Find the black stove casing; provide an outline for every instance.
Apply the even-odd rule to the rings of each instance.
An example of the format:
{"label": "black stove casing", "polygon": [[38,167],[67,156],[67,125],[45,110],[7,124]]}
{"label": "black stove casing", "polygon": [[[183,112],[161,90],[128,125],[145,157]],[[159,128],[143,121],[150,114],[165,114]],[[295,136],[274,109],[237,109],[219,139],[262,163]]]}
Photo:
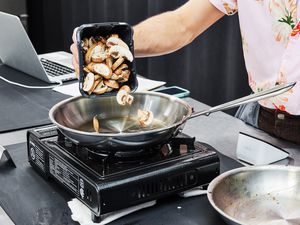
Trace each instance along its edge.
{"label": "black stove casing", "polygon": [[214,149],[210,146],[199,142],[195,142],[195,150],[191,153],[182,156],[155,162],[148,165],[136,165],[133,169],[125,171],[124,173],[116,173],[103,176],[74,156],[55,144],[57,139],[57,126],[51,125],[44,127],[38,128],[28,131],[27,136],[28,158],[30,163],[33,168],[43,175],[46,179],[51,178],[55,180],[69,191],[92,211],[92,218],[94,222],[101,220],[101,216],[107,213],[150,201],[155,200],[199,186],[205,186],[219,174],[219,169],[220,165],[218,157]]}

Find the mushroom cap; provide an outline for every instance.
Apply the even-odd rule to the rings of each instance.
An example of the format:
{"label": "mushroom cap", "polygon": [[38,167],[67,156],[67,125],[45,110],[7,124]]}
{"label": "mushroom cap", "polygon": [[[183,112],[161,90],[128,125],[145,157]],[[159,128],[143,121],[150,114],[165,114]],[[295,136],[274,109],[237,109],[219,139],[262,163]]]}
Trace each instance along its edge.
{"label": "mushroom cap", "polygon": [[91,60],[94,62],[102,62],[106,59],[108,55],[106,53],[105,49],[105,45],[100,42],[101,44],[96,45],[93,49],[91,55]]}
{"label": "mushroom cap", "polygon": [[84,81],[83,86],[83,90],[87,92],[88,92],[93,88],[94,82],[94,74],[92,73],[88,73],[85,78]]}
{"label": "mushroom cap", "polygon": [[111,47],[110,46],[109,53],[112,57],[117,58],[123,57],[127,59],[128,61],[132,62],[133,60],[133,56],[130,50],[125,48],[125,47],[117,45],[115,45]]}
{"label": "mushroom cap", "polygon": [[121,90],[125,90],[128,94],[131,90],[130,87],[127,85],[123,85],[120,89]]}
{"label": "mushroom cap", "polygon": [[115,89],[119,89],[119,83],[117,81],[113,80],[109,79],[111,80],[104,80],[104,84],[107,86]]}
{"label": "mushroom cap", "polygon": [[98,94],[102,94],[106,92],[108,88],[106,85],[105,86],[102,80],[93,91],[93,93]]}
{"label": "mushroom cap", "polygon": [[150,125],[153,121],[154,118],[153,113],[152,111],[148,110],[142,110],[138,109],[138,118],[139,122],[142,127],[146,127]]}
{"label": "mushroom cap", "polygon": [[109,47],[113,47],[111,46],[117,45],[121,46],[127,49],[129,49],[128,45],[122,40],[118,37],[112,36],[111,37],[107,39],[106,44]]}
{"label": "mushroom cap", "polygon": [[111,76],[112,72],[111,70],[106,64],[102,63],[95,63],[93,66],[93,71],[98,74],[99,74],[105,78],[105,79],[109,79]]}
{"label": "mushroom cap", "polygon": [[126,103],[126,101],[128,94],[125,90],[119,90],[117,94],[116,99],[119,105],[125,105]]}

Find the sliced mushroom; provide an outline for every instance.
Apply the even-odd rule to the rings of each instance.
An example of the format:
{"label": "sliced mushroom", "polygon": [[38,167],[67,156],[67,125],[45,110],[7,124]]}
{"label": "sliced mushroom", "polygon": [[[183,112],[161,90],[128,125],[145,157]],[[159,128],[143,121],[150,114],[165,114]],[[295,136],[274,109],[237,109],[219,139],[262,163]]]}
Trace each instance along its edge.
{"label": "sliced mushroom", "polygon": [[113,45],[115,46],[110,47],[109,52],[109,54],[113,57],[117,59],[118,58],[123,57],[127,59],[128,61],[132,62],[133,60],[133,56],[130,50],[125,48],[125,47],[117,45]]}
{"label": "sliced mushroom", "polygon": [[87,92],[88,92],[93,88],[94,80],[94,74],[92,73],[88,73],[85,78],[84,81],[83,86],[83,90]]}
{"label": "sliced mushroom", "polygon": [[[102,80],[97,80],[95,79],[93,85],[93,86],[90,90],[89,92],[88,90],[88,95],[91,95],[93,91],[98,85],[101,81]],[[95,76],[93,77],[95,78]]]}
{"label": "sliced mushroom", "polygon": [[154,117],[152,111],[148,110],[144,110],[138,109],[138,113],[137,111],[138,116],[138,120],[140,124],[142,127],[146,127],[150,125],[153,121]]}
{"label": "sliced mushroom", "polygon": [[93,51],[96,46],[96,44],[92,45],[94,46],[89,47],[88,51],[85,53],[85,64],[87,64],[91,63]]}
{"label": "sliced mushroom", "polygon": [[118,77],[122,74],[122,70],[117,69],[117,70],[114,71],[114,72]]}
{"label": "sliced mushroom", "polygon": [[98,41],[99,41],[104,44],[106,44],[106,40],[107,42],[106,38],[105,38],[101,36],[98,37]]}
{"label": "sliced mushroom", "polygon": [[95,76],[94,74],[94,79],[97,80],[101,81],[103,78],[101,75],[96,74]]}
{"label": "sliced mushroom", "polygon": [[92,62],[88,64],[87,64],[86,68],[88,68],[86,69],[92,72],[94,71],[94,64],[96,64]]}
{"label": "sliced mushroom", "polygon": [[84,38],[81,43],[81,45],[85,52],[88,50],[89,46],[89,40],[86,38]]}
{"label": "sliced mushroom", "polygon": [[110,37],[114,37],[118,38],[120,36],[117,34],[111,34]]}
{"label": "sliced mushroom", "polygon": [[119,90],[117,94],[116,99],[119,105],[125,105],[127,101],[126,101],[128,96],[128,92],[124,90]]}
{"label": "sliced mushroom", "polygon": [[108,56],[105,50],[105,45],[101,43],[101,44],[96,45],[93,49],[91,55],[91,59],[93,62],[100,63],[104,61]]}
{"label": "sliced mushroom", "polygon": [[99,74],[105,78],[105,79],[109,79],[111,77],[112,73],[111,69],[105,64],[103,63],[97,63],[93,65],[93,71],[98,74]]}
{"label": "sliced mushroom", "polygon": [[93,93],[98,94],[102,94],[106,92],[108,88],[106,85],[105,86],[102,80],[93,91]]}
{"label": "sliced mushroom", "polygon": [[113,62],[113,58],[111,57],[110,57],[106,58],[105,62],[106,60],[106,65],[110,68],[112,68]]}
{"label": "sliced mushroom", "polygon": [[104,80],[104,83],[105,85],[114,89],[119,89],[119,87],[120,87],[118,82],[114,80]]}
{"label": "sliced mushroom", "polygon": [[130,95],[129,96],[128,88],[130,91],[130,88],[126,85],[124,85],[128,87],[126,87],[120,88],[117,94],[116,99],[118,103],[118,104],[123,105],[127,105],[125,104],[131,105],[133,103],[134,97]]}
{"label": "sliced mushroom", "polygon": [[90,37],[88,41],[88,44],[89,48],[90,48],[96,45],[97,43],[97,41],[93,38],[95,37]]}
{"label": "sliced mushroom", "polygon": [[92,72],[86,67],[84,67],[83,70],[84,72],[88,73]]}
{"label": "sliced mushroom", "polygon": [[111,92],[113,89],[114,88],[108,87],[106,91],[107,92]]}
{"label": "sliced mushroom", "polygon": [[121,90],[125,90],[128,94],[131,90],[130,87],[127,85],[123,85],[120,89]]}
{"label": "sliced mushroom", "polygon": [[127,82],[129,80],[130,72],[129,70],[124,70],[126,71],[122,71],[121,75],[119,77],[118,81],[122,83],[125,82]]}
{"label": "sliced mushroom", "polygon": [[128,69],[128,65],[124,63],[122,65],[117,68],[114,72],[118,75],[121,75],[122,71],[123,71]]}
{"label": "sliced mushroom", "polygon": [[126,101],[126,102],[128,105],[132,105],[134,98],[133,96],[128,94]]}
{"label": "sliced mushroom", "polygon": [[119,75],[118,75],[114,73],[111,74],[113,75],[109,78],[112,80],[118,80],[119,79]]}
{"label": "sliced mushroom", "polygon": [[119,67],[124,61],[124,59],[125,58],[121,57],[117,59],[113,64],[111,68],[113,71]]}
{"label": "sliced mushroom", "polygon": [[99,121],[97,117],[97,115],[93,117],[93,127],[96,133],[97,131],[99,134],[100,130],[100,125]]}
{"label": "sliced mushroom", "polygon": [[111,46],[117,45],[121,46],[127,49],[129,49],[128,45],[123,41],[119,38],[117,37],[110,37],[109,39],[108,37],[106,44],[108,47],[113,47]]}

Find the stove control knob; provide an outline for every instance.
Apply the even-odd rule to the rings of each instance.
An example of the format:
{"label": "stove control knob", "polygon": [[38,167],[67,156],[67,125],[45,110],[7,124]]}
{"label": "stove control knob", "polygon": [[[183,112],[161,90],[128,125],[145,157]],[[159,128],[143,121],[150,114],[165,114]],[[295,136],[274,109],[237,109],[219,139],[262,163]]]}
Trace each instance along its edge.
{"label": "stove control knob", "polygon": [[30,148],[30,156],[33,162],[34,161],[36,160],[36,156],[35,149],[32,145]]}
{"label": "stove control knob", "polygon": [[79,189],[80,195],[80,196],[83,200],[85,195],[84,193],[84,189],[82,188]]}

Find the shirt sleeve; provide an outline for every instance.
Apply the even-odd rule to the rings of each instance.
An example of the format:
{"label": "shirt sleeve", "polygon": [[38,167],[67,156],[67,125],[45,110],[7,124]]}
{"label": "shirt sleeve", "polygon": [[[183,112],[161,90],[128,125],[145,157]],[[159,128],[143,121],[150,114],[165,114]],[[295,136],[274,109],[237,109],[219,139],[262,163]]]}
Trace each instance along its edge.
{"label": "shirt sleeve", "polygon": [[238,8],[237,5],[237,0],[210,0],[211,3],[218,9],[227,15],[232,15],[236,13]]}

